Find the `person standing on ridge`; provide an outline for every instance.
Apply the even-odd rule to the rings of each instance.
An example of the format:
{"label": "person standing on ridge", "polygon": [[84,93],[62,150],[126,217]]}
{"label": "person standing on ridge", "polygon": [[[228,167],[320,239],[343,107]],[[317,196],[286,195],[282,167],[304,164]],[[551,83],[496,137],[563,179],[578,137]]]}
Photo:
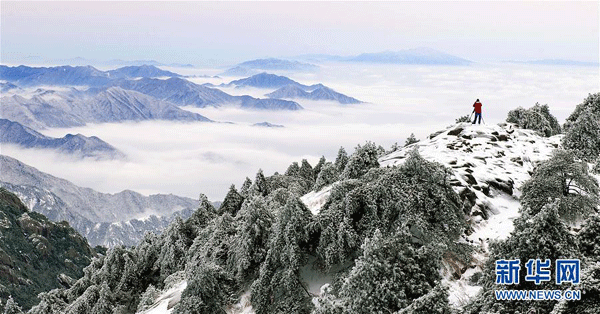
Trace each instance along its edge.
{"label": "person standing on ridge", "polygon": [[475,124],[477,120],[477,118],[479,118],[479,122],[477,123],[481,124],[482,112],[482,105],[479,100],[478,98],[474,104],[473,103],[474,111],[473,111],[475,114],[474,119],[472,123],[473,124]]}

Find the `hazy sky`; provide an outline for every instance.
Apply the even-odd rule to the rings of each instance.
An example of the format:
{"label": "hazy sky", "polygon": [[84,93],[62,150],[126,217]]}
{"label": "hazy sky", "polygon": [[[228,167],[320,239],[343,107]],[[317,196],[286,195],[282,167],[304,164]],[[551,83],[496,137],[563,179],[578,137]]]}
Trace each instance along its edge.
{"label": "hazy sky", "polygon": [[86,2],[17,2],[1,1],[1,55],[3,60],[12,60],[32,55],[50,59],[64,59],[78,57],[101,60],[114,59],[152,59],[162,62],[175,62],[201,64],[211,60],[227,63],[262,57],[282,57],[308,53],[321,53],[347,55],[388,50],[397,50],[427,46],[476,61],[507,60],[520,60],[556,58],[598,62],[599,52],[599,2],[519,2],[383,2],[375,3],[353,2]]}

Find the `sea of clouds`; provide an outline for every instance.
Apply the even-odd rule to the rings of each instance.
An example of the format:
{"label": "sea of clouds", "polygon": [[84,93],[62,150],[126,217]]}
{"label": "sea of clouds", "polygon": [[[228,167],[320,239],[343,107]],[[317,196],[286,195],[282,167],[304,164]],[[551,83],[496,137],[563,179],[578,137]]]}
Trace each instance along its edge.
{"label": "sea of clouds", "polygon": [[[367,102],[359,105],[341,105],[336,103],[296,100],[306,109],[299,111],[251,111],[234,108],[183,108],[201,114],[215,121],[233,123],[183,123],[159,121],[95,124],[75,128],[42,130],[44,135],[61,137],[68,133],[79,133],[89,136],[95,135],[127,154],[127,161],[76,160],[50,151],[22,149],[12,145],[3,145],[0,153],[14,157],[40,170],[71,181],[78,185],[112,193],[130,189],[144,194],[169,193],[196,198],[203,192],[212,200],[221,200],[232,183],[239,188],[245,177],[253,178],[259,168],[269,175],[275,172],[284,172],[289,164],[304,158],[314,165],[322,155],[332,161],[341,145],[351,154],[356,145],[371,141],[388,149],[395,142],[402,144],[412,132],[420,139],[454,122],[460,116],[470,114],[475,98],[482,100],[485,123],[503,122],[508,111],[519,106],[530,107],[537,102],[549,105],[552,113],[562,122],[587,95],[600,91],[600,76],[597,68],[528,65],[507,63],[464,66],[420,66],[341,64],[323,64],[316,73],[281,73],[304,84],[322,83],[339,92]],[[222,90],[235,95],[248,94],[259,98],[273,90],[227,87]],[[234,78],[193,77],[189,79],[197,83],[227,83]],[[215,75],[222,70],[208,69],[185,69],[185,75]],[[286,126],[282,128],[257,127],[252,124],[265,121]]]}

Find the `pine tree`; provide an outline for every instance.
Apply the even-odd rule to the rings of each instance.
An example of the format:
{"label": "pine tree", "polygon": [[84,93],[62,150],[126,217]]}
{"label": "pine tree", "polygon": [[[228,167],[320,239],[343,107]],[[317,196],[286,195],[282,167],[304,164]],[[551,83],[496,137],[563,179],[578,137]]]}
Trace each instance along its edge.
{"label": "pine tree", "polygon": [[311,301],[312,296],[308,292],[300,280],[299,273],[307,258],[308,243],[309,237],[307,227],[311,222],[312,214],[298,198],[292,195],[276,218],[273,228],[273,234],[269,242],[269,249],[266,257],[260,268],[259,276],[252,285],[252,304],[257,314],[270,313],[309,313],[312,306]]}
{"label": "pine tree", "polygon": [[347,154],[344,148],[340,146],[336,159],[334,163],[337,173],[342,173],[345,168],[347,163],[349,159]]}
{"label": "pine tree", "polygon": [[595,94],[590,94],[581,104],[577,105],[575,109],[571,115],[566,119],[565,126],[565,130],[568,130],[580,117],[586,110],[591,110],[592,114],[600,115],[600,92]]}
{"label": "pine tree", "polygon": [[238,193],[234,185],[232,184],[229,191],[223,201],[219,209],[220,214],[227,212],[232,216],[235,216],[240,209],[244,201],[244,197]]}
{"label": "pine tree", "polygon": [[114,305],[114,297],[111,290],[106,283],[102,283],[100,287],[99,297],[98,299],[92,308],[90,313],[101,314],[112,314]]}
{"label": "pine tree", "polygon": [[390,150],[385,153],[390,154],[399,150],[403,147],[401,146],[396,142],[390,147]]}
{"label": "pine tree", "polygon": [[269,237],[273,220],[273,216],[266,207],[265,202],[262,197],[255,197],[245,203],[236,218],[238,229],[231,245],[228,265],[237,278],[243,279],[257,275],[260,264],[264,261],[268,249]]}
{"label": "pine tree", "polygon": [[295,177],[299,176],[300,172],[300,167],[297,162],[293,162],[287,169],[285,173],[286,176],[290,176]]}
{"label": "pine tree", "polygon": [[252,182],[247,176],[242,186],[240,191],[240,195],[245,199],[249,197],[250,189],[252,185]]}
{"label": "pine tree", "polygon": [[156,300],[160,295],[160,291],[156,289],[153,285],[149,285],[145,292],[141,295],[139,304],[138,305],[137,312],[141,312],[146,310],[150,308],[155,302]]}
{"label": "pine tree", "polygon": [[520,107],[509,112],[506,120],[507,122],[516,124],[519,128],[530,129],[538,131],[543,135],[547,137],[561,133],[561,128],[556,118],[551,114],[550,114],[548,105],[541,105],[538,103],[530,109],[525,109]]}
{"label": "pine tree", "polygon": [[349,159],[347,164],[344,170],[341,174],[341,178],[346,179],[355,179],[359,178],[366,173],[369,169],[379,167],[378,159],[379,153],[377,148],[373,142],[367,142],[364,146],[358,145],[355,151]]}
{"label": "pine tree", "polygon": [[536,214],[525,212],[514,221],[514,230],[506,240],[490,243],[490,257],[485,263],[480,282],[484,287],[482,293],[470,304],[465,309],[465,313],[492,313],[496,312],[510,314],[525,313],[534,308],[537,313],[549,313],[555,305],[556,301],[535,301],[537,302],[496,300],[493,293],[497,289],[539,290],[547,289],[552,290],[569,288],[565,284],[558,286],[553,282],[541,282],[540,285],[524,280],[527,273],[523,268],[519,274],[519,285],[500,286],[495,284],[495,261],[503,259],[519,259],[522,263],[532,259],[549,259],[554,262],[558,258],[573,258],[579,256],[576,237],[572,234],[564,221],[559,217],[558,201],[546,205]]}
{"label": "pine tree", "polygon": [[314,191],[318,191],[320,190],[326,186],[336,182],[339,176],[334,165],[329,162],[327,162],[327,163],[323,165],[322,170],[320,171],[314,186]]}
{"label": "pine tree", "polygon": [[588,174],[586,163],[579,162],[575,160],[572,152],[558,149],[554,151],[552,157],[535,168],[533,174],[529,180],[523,184],[522,190],[523,194],[521,202],[523,209],[531,214],[537,213],[544,206],[555,199],[559,199],[558,210],[561,216],[565,218],[572,219],[588,213],[596,211],[599,202],[598,198],[599,188],[598,182],[595,178]]}
{"label": "pine tree", "polygon": [[581,111],[577,119],[569,124],[569,126],[562,141],[562,146],[566,149],[572,150],[578,158],[589,162],[593,162],[599,159],[600,153],[600,113],[595,113],[591,108],[587,108]]}
{"label": "pine tree", "polygon": [[411,235],[407,230],[403,230],[389,237],[384,237],[380,231],[376,230],[373,236],[362,245],[362,255],[357,259],[356,263],[345,280],[340,290],[340,295],[347,305],[347,311],[351,313],[392,313],[408,306],[412,300],[425,295],[435,286],[435,281],[441,279],[438,270],[441,264],[441,256],[436,250],[412,244]]}
{"label": "pine tree", "polygon": [[203,261],[186,270],[188,280],[188,284],[181,296],[181,300],[177,306],[175,312],[177,314],[224,313],[223,307],[233,301],[234,292],[237,288],[234,280],[229,273],[220,266],[214,263],[207,261]]}
{"label": "pine tree", "polygon": [[322,156],[319,160],[319,161],[315,166],[313,169],[313,181],[316,181],[318,177],[318,176],[326,162],[326,160],[324,156]]}
{"label": "pine tree", "polygon": [[577,236],[580,248],[582,254],[592,259],[600,260],[600,214],[592,215],[585,220],[582,226],[580,231]]}
{"label": "pine tree", "polygon": [[414,133],[411,133],[409,137],[407,138],[404,146],[406,147],[406,146],[419,142],[419,140],[415,137]]}
{"label": "pine tree", "polygon": [[4,314],[21,314],[23,313],[21,307],[13,300],[12,296],[9,296],[4,307]]}
{"label": "pine tree", "polygon": [[305,159],[303,159],[301,163],[301,166],[298,173],[300,177],[310,182],[311,186],[314,181],[313,174],[313,169],[309,162]]}
{"label": "pine tree", "polygon": [[254,182],[250,189],[250,195],[254,195],[267,196],[269,192],[268,190],[267,183],[266,179],[263,173],[262,169],[259,169]]}
{"label": "pine tree", "polygon": [[423,296],[416,299],[407,307],[403,309],[395,314],[428,314],[432,313],[445,314],[452,314],[453,312],[450,307],[448,301],[448,288],[442,284],[438,283],[430,292]]}

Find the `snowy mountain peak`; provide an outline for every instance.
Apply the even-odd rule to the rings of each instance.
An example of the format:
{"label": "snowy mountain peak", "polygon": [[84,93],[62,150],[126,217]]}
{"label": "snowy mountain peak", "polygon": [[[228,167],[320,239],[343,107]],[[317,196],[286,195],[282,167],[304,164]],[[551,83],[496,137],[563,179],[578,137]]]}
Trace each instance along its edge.
{"label": "snowy mountain peak", "polygon": [[475,125],[468,123],[460,123],[430,135],[428,139],[410,145],[379,159],[382,168],[401,164],[410,151],[416,148],[425,159],[438,162],[453,170],[451,184],[455,190],[470,205],[470,212],[466,212],[471,218],[471,225],[474,231],[468,238],[476,243],[490,239],[506,238],[512,230],[512,221],[518,214],[519,203],[516,197],[520,194],[519,189],[524,182],[529,179],[535,165],[539,162],[549,158],[553,150],[559,146],[561,135],[550,137],[543,137],[532,130],[517,129],[514,125],[505,123],[497,125]]}

